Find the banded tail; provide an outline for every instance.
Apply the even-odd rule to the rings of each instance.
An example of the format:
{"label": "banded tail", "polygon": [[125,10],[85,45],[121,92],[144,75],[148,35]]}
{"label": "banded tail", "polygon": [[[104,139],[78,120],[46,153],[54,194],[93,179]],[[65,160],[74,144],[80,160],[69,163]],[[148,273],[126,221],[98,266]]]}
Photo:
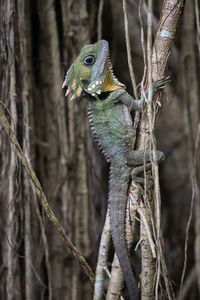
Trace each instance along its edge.
{"label": "banded tail", "polygon": [[128,255],[128,252],[125,240],[125,214],[128,195],[128,191],[130,179],[131,169],[125,165],[117,165],[115,160],[115,162],[111,162],[110,172],[109,189],[109,211],[111,232],[115,250],[120,264],[126,285],[128,289],[130,300],[137,300],[137,289],[135,279],[131,267]]}

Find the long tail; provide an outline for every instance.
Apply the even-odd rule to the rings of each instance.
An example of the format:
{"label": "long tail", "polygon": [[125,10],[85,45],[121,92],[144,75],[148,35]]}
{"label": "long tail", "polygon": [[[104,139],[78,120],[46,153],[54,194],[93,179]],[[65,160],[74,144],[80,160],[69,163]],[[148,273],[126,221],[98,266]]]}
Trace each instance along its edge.
{"label": "long tail", "polygon": [[118,166],[111,163],[110,171],[109,192],[109,209],[111,232],[113,241],[115,249],[122,271],[128,290],[130,299],[135,300],[137,299],[137,289],[136,284],[129,260],[128,253],[125,240],[125,214],[128,192],[130,177],[131,170],[125,166]]}

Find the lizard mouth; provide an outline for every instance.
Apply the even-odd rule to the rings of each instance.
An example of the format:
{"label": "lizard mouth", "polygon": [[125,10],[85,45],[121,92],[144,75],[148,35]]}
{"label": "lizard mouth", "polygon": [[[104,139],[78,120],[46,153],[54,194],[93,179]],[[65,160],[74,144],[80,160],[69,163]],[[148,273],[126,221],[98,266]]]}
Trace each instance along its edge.
{"label": "lizard mouth", "polygon": [[87,92],[93,96],[93,94],[97,94],[100,95],[102,93],[104,81],[104,76],[100,76],[100,77],[89,84],[86,90],[86,92]]}
{"label": "lizard mouth", "polygon": [[103,77],[105,76],[101,76],[101,78],[99,78],[91,83],[90,84],[88,80],[82,80],[81,82],[83,86],[83,91],[84,89],[85,93],[87,93],[93,96],[97,95],[96,94],[100,95],[102,92],[103,85],[104,81],[103,80],[104,78]]}
{"label": "lizard mouth", "polygon": [[125,89],[125,85],[118,81],[113,72],[112,65],[108,56],[104,71],[104,74],[102,74],[97,78],[94,80],[89,84],[88,84],[86,88],[84,88],[86,92],[92,95],[92,96],[99,95],[106,92],[111,92],[121,88]]}
{"label": "lizard mouth", "polygon": [[[89,101],[96,100],[96,97],[93,95],[88,93],[84,90],[82,93],[83,98],[84,97]],[[110,91],[104,92],[102,90],[101,94],[98,95],[98,99],[101,100],[106,100],[109,96],[111,92]]]}

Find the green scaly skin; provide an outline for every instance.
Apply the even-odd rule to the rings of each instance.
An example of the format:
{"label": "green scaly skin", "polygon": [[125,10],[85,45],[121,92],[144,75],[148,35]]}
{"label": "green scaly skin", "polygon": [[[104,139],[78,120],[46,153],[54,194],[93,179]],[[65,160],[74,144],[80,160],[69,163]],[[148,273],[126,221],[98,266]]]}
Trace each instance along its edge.
{"label": "green scaly skin", "polygon": [[[89,122],[93,136],[106,159],[110,164],[109,193],[109,197],[108,201],[109,205],[110,224],[112,237],[115,249],[123,274],[131,300],[137,299],[137,289],[136,284],[129,260],[125,239],[125,211],[127,200],[129,186],[132,174],[135,181],[142,183],[143,179],[138,177],[138,173],[145,171],[143,167],[144,155],[146,160],[146,165],[150,167],[150,151],[138,151],[134,150],[135,138],[135,131],[133,128],[133,123],[130,111],[133,110],[141,111],[143,104],[143,100],[135,100],[125,91],[125,86],[116,79],[112,72],[112,67],[109,58],[108,41],[102,40],[94,44],[88,45],[83,47],[80,53],[68,71],[62,87],[69,86],[65,95],[72,94],[72,99],[80,97],[85,97],[88,101],[88,114]],[[157,152],[157,161],[161,160],[163,156],[162,152]],[[164,87],[162,82],[159,87]]]}

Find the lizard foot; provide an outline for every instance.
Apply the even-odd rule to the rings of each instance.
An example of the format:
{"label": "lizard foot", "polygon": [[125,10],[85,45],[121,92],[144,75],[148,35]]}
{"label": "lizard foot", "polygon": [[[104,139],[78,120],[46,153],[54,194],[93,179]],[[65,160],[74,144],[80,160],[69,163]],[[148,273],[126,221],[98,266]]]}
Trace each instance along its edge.
{"label": "lizard foot", "polygon": [[[147,188],[151,188],[153,185],[153,177],[148,175],[148,173],[146,177],[144,177],[144,172],[149,172],[147,171],[151,170],[152,163],[150,161],[150,155],[154,156],[152,155],[154,154],[150,151],[149,150],[146,154],[146,158],[148,162],[145,163],[147,164],[144,164],[134,167],[131,173],[132,180],[133,180],[143,186],[146,184],[146,185]],[[155,154],[154,160],[158,162],[158,163],[164,160],[165,157],[163,152],[159,151],[156,151],[156,156]],[[135,154],[138,158],[143,153],[138,151],[136,152],[135,150]],[[143,157],[144,159],[144,154]],[[145,181],[146,179],[146,183]]]}
{"label": "lizard foot", "polygon": [[149,189],[153,186],[153,177],[148,175],[148,173],[146,177],[144,177],[144,169],[145,171],[146,172],[150,170],[152,165],[151,163],[147,163],[144,168],[143,164],[142,166],[140,166],[136,167],[132,170],[131,175],[133,181],[140,184],[140,185],[145,186],[146,184],[146,188]]}
{"label": "lizard foot", "polygon": [[154,82],[153,84],[154,92],[157,92],[165,88],[166,83],[170,82],[171,80],[170,81],[170,76],[167,76],[163,78]]}

